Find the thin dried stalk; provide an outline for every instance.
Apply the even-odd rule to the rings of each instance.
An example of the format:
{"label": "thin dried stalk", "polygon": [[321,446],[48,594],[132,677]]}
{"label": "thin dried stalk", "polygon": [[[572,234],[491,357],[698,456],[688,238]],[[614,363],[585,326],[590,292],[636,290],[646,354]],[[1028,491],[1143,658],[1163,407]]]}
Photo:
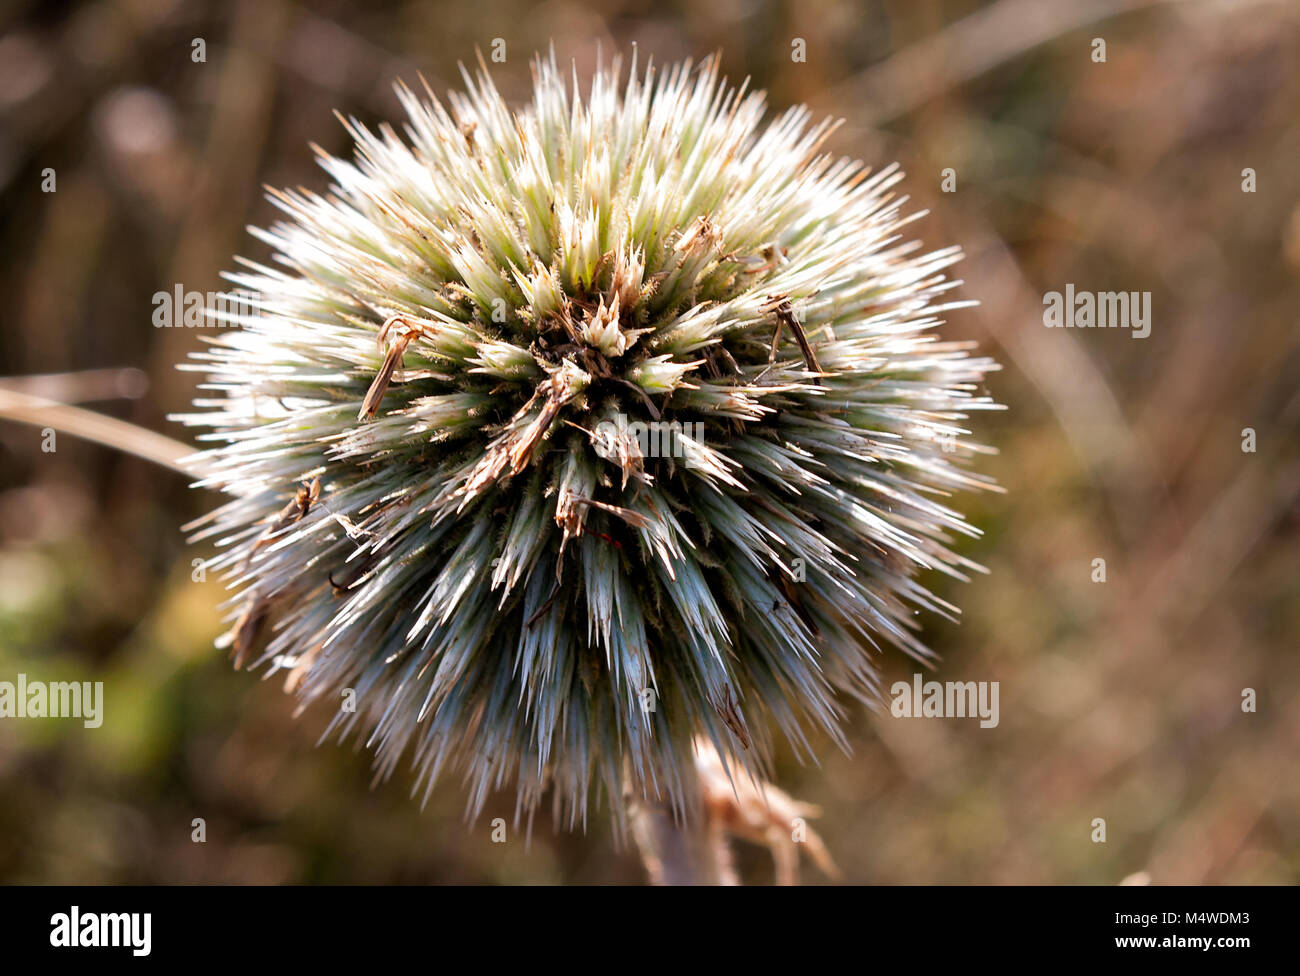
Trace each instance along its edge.
{"label": "thin dried stalk", "polygon": [[740,884],[733,868],[728,841],[724,834],[709,827],[702,816],[683,821],[676,818],[671,808],[664,802],[637,800],[631,810],[632,832],[652,885],[659,886],[708,885],[734,886]]}
{"label": "thin dried stalk", "polygon": [[181,464],[181,459],[194,454],[194,449],[183,443],[138,426],[84,409],[11,390],[0,389],[0,417],[41,427],[47,427],[120,450],[188,476],[194,473]]}

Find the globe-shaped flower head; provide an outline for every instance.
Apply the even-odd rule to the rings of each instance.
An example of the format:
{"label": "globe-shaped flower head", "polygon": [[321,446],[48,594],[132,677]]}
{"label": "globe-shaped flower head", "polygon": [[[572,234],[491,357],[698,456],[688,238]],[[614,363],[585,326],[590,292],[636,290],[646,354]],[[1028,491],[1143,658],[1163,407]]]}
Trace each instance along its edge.
{"label": "globe-shaped flower head", "polygon": [[547,788],[574,819],[602,792],[617,814],[628,796],[688,797],[696,734],[761,773],[778,730],[803,754],[812,727],[838,738],[848,696],[871,702],[877,689],[869,654],[880,639],[918,655],[916,608],[945,609],[916,578],[924,570],[958,575],[971,564],[949,548],[952,534],[973,532],[940,498],[985,481],[962,471],[966,413],[992,405],[977,391],[992,363],[934,335],[956,249],[927,253],[901,239],[897,173],[820,153],[832,127],[795,108],[764,126],[764,97],[725,86],[712,62],[661,73],[599,69],[585,99],[551,61],[536,62],[532,103],[514,115],[483,72],[448,103],[398,90],[409,117],[404,136],[350,122],[355,161],[320,154],[331,191],[273,193],[287,219],[259,235],[275,252],[273,264],[229,276],[257,307],[199,357],[218,396],[184,419],[218,444],[195,461],[205,481],[231,497],[201,522],[234,589],[229,637],[237,662],[288,670],[290,690],[338,709],[337,730],[364,733],[385,776],[409,753],[425,795],[446,770],[466,778],[474,812],[490,791],[515,782],[521,807],[530,810]]}

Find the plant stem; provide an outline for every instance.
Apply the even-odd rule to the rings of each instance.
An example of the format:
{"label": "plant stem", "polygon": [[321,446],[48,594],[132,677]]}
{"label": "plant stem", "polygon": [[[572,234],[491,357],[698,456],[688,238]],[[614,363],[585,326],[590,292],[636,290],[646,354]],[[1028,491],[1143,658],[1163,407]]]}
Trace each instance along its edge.
{"label": "plant stem", "polygon": [[0,389],[0,418],[51,428],[118,449],[185,475],[194,474],[180,463],[181,459],[196,452],[190,446],[136,425],[81,408],[60,403],[10,389]]}
{"label": "plant stem", "polygon": [[631,810],[631,828],[651,883],[658,886],[703,885],[737,885],[727,839],[721,831],[712,829],[701,815],[681,817],[666,802],[637,798]]}

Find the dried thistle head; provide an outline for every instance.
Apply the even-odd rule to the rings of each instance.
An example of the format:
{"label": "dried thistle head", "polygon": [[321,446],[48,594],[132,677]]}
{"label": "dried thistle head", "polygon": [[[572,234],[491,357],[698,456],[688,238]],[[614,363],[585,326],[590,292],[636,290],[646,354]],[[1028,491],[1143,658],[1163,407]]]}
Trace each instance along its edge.
{"label": "dried thistle head", "polygon": [[713,63],[621,77],[617,67],[598,71],[585,100],[550,60],[537,61],[532,104],[513,115],[483,71],[446,105],[399,88],[409,118],[404,136],[347,122],[357,148],[352,163],[320,153],[332,190],[273,193],[286,220],[257,235],[275,251],[275,267],[251,264],[229,280],[256,296],[257,312],[199,356],[213,391],[184,422],[212,429],[198,470],[230,499],[202,520],[194,538],[216,537],[231,586],[236,660],[289,672],[288,687],[304,700],[339,704],[342,689],[354,689],[356,708],[337,712],[336,730],[365,734],[384,776],[409,752],[425,795],[449,769],[467,778],[473,812],[493,789],[516,782],[521,809],[531,809],[548,787],[573,822],[601,792],[618,814],[628,793],[684,799],[691,791],[696,734],[760,772],[778,731],[803,753],[809,727],[839,738],[845,696],[871,701],[877,687],[869,649],[880,639],[921,657],[914,608],[946,610],[916,578],[923,569],[959,575],[972,565],[950,549],[951,535],[974,531],[937,497],[988,483],[957,466],[974,451],[961,425],[968,412],[993,406],[976,391],[993,364],[935,336],[956,248],[926,254],[902,238],[896,173],[819,153],[833,127],[797,107],[764,126],[764,97],[725,87]]}

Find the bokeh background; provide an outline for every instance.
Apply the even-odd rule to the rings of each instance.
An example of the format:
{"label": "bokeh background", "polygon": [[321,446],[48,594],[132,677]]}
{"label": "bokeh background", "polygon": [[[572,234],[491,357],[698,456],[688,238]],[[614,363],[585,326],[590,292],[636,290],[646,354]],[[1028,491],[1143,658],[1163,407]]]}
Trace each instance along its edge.
{"label": "bokeh background", "polygon": [[[1300,4],[1265,2],[711,0],[475,3],[116,0],[76,4],[0,2],[0,387],[72,403],[178,438],[166,415],[187,406],[195,379],[173,367],[199,344],[198,331],[151,327],[151,295],[165,289],[217,290],[234,254],[268,257],[243,227],[273,219],[261,184],[324,186],[307,144],[348,152],[334,108],[371,123],[400,116],[390,84],[423,73],[437,92],[458,84],[456,65],[503,37],[508,55],[494,76],[514,101],[527,97],[530,54],[551,44],[584,75],[599,55],[637,49],[660,64],[719,50],[727,75],[766,87],[775,108],[802,101],[848,121],[832,140],[836,151],[907,169],[913,208],[932,211],[912,228],[929,246],[963,245],[963,295],[983,304],[951,314],[947,334],[974,339],[1005,364],[989,385],[1009,411],[984,417],[977,431],[1001,452],[986,463],[1008,493],[961,499],[985,535],[964,550],[991,571],[968,584],[932,581],[965,611],[959,626],[929,618],[925,633],[943,657],[938,680],[1000,681],[1001,723],[901,720],[856,710],[848,755],[823,742],[820,768],[781,760],[775,782],[825,810],[817,825],[848,880],[878,883],[1294,883],[1300,880],[1300,558],[1300,342]],[[298,720],[279,683],[236,672],[216,649],[220,582],[194,583],[180,526],[211,503],[165,467],[64,434],[46,454],[39,427],[0,419],[0,676],[105,681],[107,721],[95,731],[73,721],[0,721],[0,880],[15,882],[640,882],[639,859],[615,846],[604,814],[570,835],[539,814],[530,843],[512,825],[507,844],[491,844],[490,819],[514,814],[504,795],[470,828],[457,782],[446,782],[421,812],[404,774],[372,787],[368,754],[353,743],[316,745],[327,717],[310,711]],[[1153,332],[1047,330],[1041,322],[1043,294],[1073,281],[1079,289],[1152,291]],[[772,880],[765,852],[741,845],[741,869],[752,883]],[[887,680],[908,679],[916,665],[886,653]],[[207,843],[191,842],[193,818],[206,820]],[[792,62],[792,38],[806,40],[806,62]],[[1244,688],[1258,693],[1257,712],[1241,710]],[[40,192],[45,169],[55,169],[57,192]],[[1106,843],[1093,842],[1093,819],[1106,819]],[[1107,582],[1091,581],[1097,557],[1107,560]],[[1245,427],[1256,430],[1257,451],[1242,452]],[[192,61],[193,38],[205,39],[206,62]],[[1256,172],[1257,192],[1243,192],[1243,169]]]}

